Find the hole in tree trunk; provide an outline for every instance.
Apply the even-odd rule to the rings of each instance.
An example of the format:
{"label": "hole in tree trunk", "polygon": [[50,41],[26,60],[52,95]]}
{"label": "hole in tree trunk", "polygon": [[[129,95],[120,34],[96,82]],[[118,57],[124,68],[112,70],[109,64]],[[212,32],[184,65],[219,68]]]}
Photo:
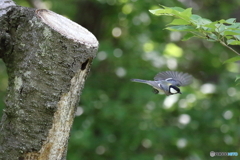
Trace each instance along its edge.
{"label": "hole in tree trunk", "polygon": [[81,69],[81,70],[85,70],[86,67],[89,61],[89,59],[88,59],[82,64]]}

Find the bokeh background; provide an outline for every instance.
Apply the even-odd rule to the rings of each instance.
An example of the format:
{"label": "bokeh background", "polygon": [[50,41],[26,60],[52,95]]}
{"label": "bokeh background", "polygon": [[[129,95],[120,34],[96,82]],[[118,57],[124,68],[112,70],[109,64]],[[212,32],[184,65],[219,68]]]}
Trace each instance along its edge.
{"label": "bokeh background", "polygon": [[[235,82],[235,78],[239,73],[239,63],[223,64],[224,60],[237,55],[226,48],[217,43],[194,39],[184,42],[180,40],[184,33],[172,32],[164,29],[165,25],[171,21],[172,17],[158,17],[150,14],[148,10],[159,8],[159,4],[171,7],[193,8],[193,13],[212,20],[228,19],[234,17],[240,19],[240,0],[234,0],[223,1],[217,0],[112,0],[60,0],[34,1],[39,3],[33,4],[33,0],[15,0],[18,5],[29,7],[45,7],[67,17],[85,27],[96,36],[100,44],[97,56],[93,62],[90,74],[86,82],[77,111],[69,142],[67,159],[72,160],[186,160],[219,159],[219,157],[210,158],[210,151],[221,152],[240,152],[240,100],[239,85]],[[194,83],[181,89],[183,94],[170,96],[154,94],[148,85],[130,82],[131,77],[151,80],[159,71],[173,70],[191,73],[194,77]],[[4,107],[4,97],[7,86],[7,76],[4,64],[0,62],[0,104],[1,114]],[[221,159],[232,160],[240,159],[239,157],[221,157]],[[240,52],[240,48],[235,49]]]}

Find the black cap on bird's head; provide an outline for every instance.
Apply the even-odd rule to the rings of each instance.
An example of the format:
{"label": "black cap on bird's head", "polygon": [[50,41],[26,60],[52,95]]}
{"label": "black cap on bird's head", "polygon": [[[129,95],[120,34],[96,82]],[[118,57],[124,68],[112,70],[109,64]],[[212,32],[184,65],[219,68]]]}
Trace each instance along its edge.
{"label": "black cap on bird's head", "polygon": [[179,88],[173,85],[170,85],[169,88],[169,93],[172,94],[179,94],[177,93],[182,94]]}

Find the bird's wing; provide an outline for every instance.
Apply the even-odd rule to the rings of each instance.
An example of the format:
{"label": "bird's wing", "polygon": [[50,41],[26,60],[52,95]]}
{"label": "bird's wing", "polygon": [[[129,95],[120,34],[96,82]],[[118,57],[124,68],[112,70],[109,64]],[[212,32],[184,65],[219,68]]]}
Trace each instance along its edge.
{"label": "bird's wing", "polygon": [[161,72],[157,74],[154,78],[155,82],[156,81],[164,80],[167,81],[172,84],[178,86],[185,86],[190,84],[191,82],[192,84],[192,76],[186,73],[179,72],[173,71],[164,71],[166,72]]}

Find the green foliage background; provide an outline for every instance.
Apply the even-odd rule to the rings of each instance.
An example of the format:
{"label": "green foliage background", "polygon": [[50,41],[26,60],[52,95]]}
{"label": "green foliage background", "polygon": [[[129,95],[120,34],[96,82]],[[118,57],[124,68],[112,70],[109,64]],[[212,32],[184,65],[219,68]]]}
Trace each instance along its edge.
{"label": "green foliage background", "polygon": [[[166,24],[172,21],[172,17],[156,17],[147,10],[159,8],[158,3],[170,7],[178,6],[184,8],[193,7],[193,13],[212,20],[212,21],[234,17],[239,19],[237,12],[240,5],[240,0],[221,1],[217,0],[193,0],[180,2],[176,0],[70,0],[49,0],[45,2],[52,10],[73,20],[90,30],[98,39],[100,43],[99,52],[93,63],[90,74],[85,84],[78,110],[79,115],[75,118],[69,142],[68,160],[104,160],[108,159],[121,160],[171,160],[180,159],[189,160],[216,159],[220,157],[211,158],[209,155],[210,151],[221,152],[240,152],[240,128],[239,117],[240,113],[239,88],[234,81],[239,72],[239,63],[231,63],[223,64],[222,62],[237,55],[219,44],[195,39],[183,42],[180,40],[184,33],[172,32],[164,29]],[[130,82],[130,78],[152,79],[159,71],[174,70],[191,73],[195,78],[193,84],[182,89],[182,95],[175,95],[167,97],[163,95],[155,95],[149,86]],[[2,98],[7,87],[7,78],[5,68],[1,63],[0,73],[0,95]],[[25,1],[15,0],[18,5],[32,7]],[[221,157],[221,159],[239,159],[239,157]],[[4,108],[3,99],[0,103],[0,107]],[[240,48],[235,48],[239,52]]]}

